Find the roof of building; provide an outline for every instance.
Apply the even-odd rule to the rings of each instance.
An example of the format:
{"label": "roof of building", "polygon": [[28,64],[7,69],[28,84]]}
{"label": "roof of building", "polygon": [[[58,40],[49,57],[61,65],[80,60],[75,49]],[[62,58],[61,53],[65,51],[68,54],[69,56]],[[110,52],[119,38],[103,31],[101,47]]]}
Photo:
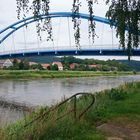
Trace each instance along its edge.
{"label": "roof of building", "polygon": [[29,62],[30,67],[31,65],[35,65],[39,63],[33,62]]}
{"label": "roof of building", "polygon": [[63,67],[62,63],[60,62],[53,62],[52,65],[56,65],[55,64],[59,67]]}
{"label": "roof of building", "polygon": [[94,68],[95,68],[99,65],[95,64],[92,64],[94,65],[89,65],[89,67]]}
{"label": "roof of building", "polygon": [[8,64],[9,65],[10,64],[11,66],[12,63],[10,59],[6,59],[4,60],[0,60],[0,67],[4,67],[3,66]]}
{"label": "roof of building", "polygon": [[77,63],[72,63],[69,65],[80,65]]}
{"label": "roof of building", "polygon": [[49,67],[51,65],[49,64],[40,64],[44,67]]}
{"label": "roof of building", "polygon": [[80,64],[75,63],[72,63],[71,65],[70,63],[70,68],[73,69]]}
{"label": "roof of building", "polygon": [[3,63],[8,62],[12,63],[13,62],[9,59],[4,59],[6,60],[2,59],[4,60],[0,60],[0,64],[5,64]]}
{"label": "roof of building", "polygon": [[23,60],[17,59],[13,59],[10,61],[14,62],[12,61],[16,60],[17,63],[19,63]]}

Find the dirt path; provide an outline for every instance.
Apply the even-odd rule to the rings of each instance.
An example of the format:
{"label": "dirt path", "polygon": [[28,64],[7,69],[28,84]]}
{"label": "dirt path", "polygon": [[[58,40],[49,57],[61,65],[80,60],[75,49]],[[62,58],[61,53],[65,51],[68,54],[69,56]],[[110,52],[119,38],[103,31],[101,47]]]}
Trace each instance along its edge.
{"label": "dirt path", "polygon": [[107,123],[101,125],[97,127],[97,130],[101,131],[105,133],[111,137],[108,137],[107,140],[126,140],[124,139],[131,140],[140,140],[140,122],[136,122],[138,123],[129,120],[126,118],[118,118],[116,119],[111,121]]}

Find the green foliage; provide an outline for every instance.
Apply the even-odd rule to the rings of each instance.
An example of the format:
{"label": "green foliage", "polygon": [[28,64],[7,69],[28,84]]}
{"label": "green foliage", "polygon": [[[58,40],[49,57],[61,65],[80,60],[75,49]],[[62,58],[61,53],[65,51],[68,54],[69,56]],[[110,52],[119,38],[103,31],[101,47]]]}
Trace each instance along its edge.
{"label": "green foliage", "polygon": [[32,69],[38,69],[38,65],[36,64],[34,64],[29,67]]}
{"label": "green foliage", "polygon": [[[117,38],[119,35],[120,42],[120,46],[126,50],[128,55],[128,59],[130,60],[130,56],[132,56],[132,49],[138,47],[140,43],[139,35],[140,33],[140,23],[139,25],[140,19],[140,1],[138,0],[106,0],[106,4],[109,4],[109,8],[106,14],[106,15],[111,21],[111,26],[115,24],[116,29],[117,33]],[[36,20],[37,24],[37,32],[41,40],[41,33],[42,31],[46,31],[48,35],[47,40],[53,41],[52,32],[51,18],[41,19],[40,14],[47,15],[49,14],[50,8],[50,0],[32,0],[32,2],[29,2],[29,0],[16,0],[17,4],[17,15],[18,19],[22,16],[24,19],[29,12],[30,11],[32,11],[35,19],[36,19],[40,18],[41,20],[42,21]],[[74,34],[75,41],[76,47],[80,48],[80,28],[81,22],[79,14],[80,12],[80,7],[82,6],[82,2],[79,0],[73,0],[72,8],[72,12],[78,16],[74,16],[73,15],[72,20],[74,25],[73,27],[75,31]],[[98,0],[92,1],[94,0],[87,0],[88,9],[89,15],[89,38],[92,37],[92,41],[94,42],[94,37],[96,36],[95,31],[95,22],[93,22],[93,3],[97,3]],[[129,30],[127,31],[129,32],[125,33],[125,29]]]}
{"label": "green foliage", "polygon": [[29,67],[29,62],[26,60],[24,60],[23,62],[24,66],[23,64],[23,70],[29,70],[30,66]]}
{"label": "green foliage", "polygon": [[[140,96],[140,87],[139,89],[140,84],[139,82],[137,83],[132,83],[126,84],[115,89],[111,90],[102,91],[102,92],[96,94],[96,102],[93,108],[92,107],[88,113],[87,112],[86,118],[96,125],[98,125],[106,122],[107,121],[112,119],[113,118],[125,116],[123,117],[129,117],[138,122],[139,122],[140,116],[140,106],[139,102]],[[137,119],[136,117],[137,115]]]}
{"label": "green foliage", "polygon": [[102,71],[111,71],[111,67],[107,65],[103,65],[102,67]]}
{"label": "green foliage", "polygon": [[13,66],[12,66],[8,69],[17,70],[29,70],[30,66],[29,67],[29,62],[26,60],[21,60],[19,63],[15,58],[13,61]]}
{"label": "green foliage", "polygon": [[22,70],[24,69],[24,62],[22,60],[19,64],[19,69]]}
{"label": "green foliage", "polygon": [[124,60],[120,60],[120,62],[125,64],[129,66],[131,69],[131,70],[140,71],[140,61],[130,60],[132,61]]}
{"label": "green foliage", "polygon": [[[28,61],[30,62],[34,62],[43,64],[48,63],[52,63],[57,61],[61,61],[62,60],[58,57],[48,56],[43,56],[39,55],[41,56],[36,56],[28,57]],[[21,59],[22,59],[22,58],[21,57]]]}
{"label": "green foliage", "polygon": [[54,71],[58,71],[58,66],[55,64],[50,66],[50,70]]}
{"label": "green foliage", "polygon": [[117,71],[115,70],[121,71],[125,71],[132,70],[131,67],[124,63],[114,60],[110,60],[106,61],[108,65],[112,67],[113,68],[118,68],[113,70]]}
{"label": "green foliage", "polygon": [[93,5],[94,1],[92,0],[87,0],[88,6],[88,11],[90,16],[89,21],[89,40],[91,36],[93,44],[94,42],[94,38],[96,34],[95,35],[95,30],[96,24],[94,20],[93,19],[94,15],[92,14],[94,13],[93,10]]}
{"label": "green foliage", "polygon": [[[121,47],[125,49],[126,49],[128,56],[129,61],[132,54],[132,49],[138,47],[140,43],[139,37],[140,31],[140,23],[139,25],[140,19],[140,1],[138,0],[106,0],[106,3],[110,5],[109,8],[109,9],[106,14],[106,15],[112,22],[111,21],[111,26],[115,24],[116,29],[117,33],[117,38],[119,35],[120,43]],[[128,32],[126,33],[125,34],[125,30],[127,27]],[[127,43],[127,47],[126,45]]]}
{"label": "green foliage", "polygon": [[[36,19],[40,18],[40,14],[44,15],[48,15],[49,14],[50,6],[49,8],[50,0],[32,0],[32,2],[29,2],[29,0],[16,0],[17,4],[17,17],[18,19],[23,18],[23,19],[26,18],[26,17],[30,10],[31,11],[32,11],[34,18]],[[42,38],[41,34],[43,31],[47,32],[47,36],[46,40],[48,41],[50,41],[48,40],[53,41],[52,32],[51,18],[46,18],[43,20],[44,19],[40,20],[42,21],[36,20],[37,25],[36,23],[37,33],[40,38],[41,41]]]}
{"label": "green foliage", "polygon": [[[94,43],[94,39],[96,34],[95,33],[95,25],[96,25],[94,21],[93,20],[93,15],[94,17],[93,12],[94,14],[93,9],[93,5],[95,1],[95,3],[98,1],[88,0],[87,1],[89,16],[89,25],[88,29],[89,35],[89,39],[91,38],[93,43]],[[74,25],[73,27],[75,31],[74,36],[75,40],[75,44],[78,49],[80,49],[80,36],[81,38],[80,29],[81,21],[80,16],[76,17],[78,16],[73,16],[72,19],[72,21]],[[79,15],[80,9],[80,7],[83,5],[80,3],[83,3],[79,0],[73,0],[72,11],[73,14]]]}
{"label": "green foliage", "polygon": [[103,72],[87,71],[89,72],[85,71],[54,71],[38,70],[40,71],[36,70],[27,70],[29,71],[25,70],[0,70],[0,78],[3,79],[9,79],[20,78],[24,79],[22,78],[28,79],[35,78],[33,79],[44,78],[62,78],[66,77],[64,78],[75,77],[87,77],[104,76],[113,76],[117,74],[118,75],[131,75],[134,73],[130,72],[116,72],[118,73],[110,72]]}
{"label": "green foliage", "polygon": [[80,64],[79,66],[76,66],[75,70],[78,71],[86,71],[90,70],[88,66],[84,64]]}
{"label": "green foliage", "polygon": [[14,70],[18,70],[19,69],[19,65],[17,59],[14,59],[13,62],[13,66],[11,67],[10,68]]}
{"label": "green foliage", "polygon": [[30,66],[30,69],[43,70],[43,68],[41,64],[34,64]]}
{"label": "green foliage", "polygon": [[122,89],[113,89],[115,88],[111,89],[110,93],[108,94],[110,99],[114,100],[115,101],[123,100],[126,99],[127,95],[127,92]]}
{"label": "green foliage", "polygon": [[[83,71],[81,70],[86,71],[130,71],[132,70],[131,67],[130,67],[126,64],[120,62],[116,60],[109,60],[105,61],[101,60],[89,59],[81,59],[73,57],[69,56],[71,57],[63,57],[62,56],[61,61],[66,69],[69,69],[69,65],[73,63],[77,63],[78,64],[74,70]],[[93,68],[89,68],[88,64],[89,65],[94,65],[92,64],[98,65],[97,67]]]}
{"label": "green foliage", "polygon": [[[74,34],[75,44],[78,49],[80,48],[80,28],[81,22],[80,17],[73,16],[72,19],[73,24],[73,28],[75,32]],[[81,3],[79,0],[73,0],[73,4],[72,7],[73,5],[72,10],[73,14],[79,14]]]}
{"label": "green foliage", "polygon": [[[33,14],[35,19],[41,18],[40,19],[42,20],[36,20],[37,24],[36,25],[37,29],[37,33],[41,40],[42,38],[41,33],[42,31],[46,31],[48,35],[47,37],[47,41],[53,41],[52,29],[51,18],[48,17],[48,18],[43,19],[39,16],[42,14],[43,15],[49,15],[50,7],[50,0],[32,0],[31,2],[28,0],[16,0],[17,6],[17,17],[19,20],[22,16],[23,20],[31,10]],[[95,23],[93,20],[93,0],[87,0],[88,10],[90,16],[89,21],[89,38],[91,37],[93,42],[94,42],[95,32]],[[72,19],[73,25],[74,23],[73,27],[75,31],[74,34],[76,48],[80,48],[80,30],[81,20],[79,16],[73,16]],[[79,0],[73,0],[72,9],[72,13],[78,15],[80,11],[81,3],[81,1]]]}
{"label": "green foliage", "polygon": [[[6,136],[11,132],[15,132],[18,134],[12,136],[13,140],[31,140],[29,139],[36,140],[91,140],[89,139],[97,140],[104,140],[106,139],[106,135],[96,131],[96,126],[98,126],[103,123],[107,121],[109,121],[117,117],[128,118],[134,121],[139,123],[140,115],[140,106],[139,102],[140,96],[140,82],[136,83],[132,83],[126,84],[115,89],[103,91],[94,95],[96,95],[96,101],[94,105],[90,109],[83,117],[81,120],[76,120],[76,122],[73,118],[73,114],[70,114],[61,119],[57,121],[55,121],[56,117],[63,115],[60,113],[65,113],[69,110],[67,109],[71,110],[70,106],[73,106],[73,101],[69,102],[59,110],[54,111],[53,113],[48,116],[46,116],[42,121],[41,119],[28,127],[22,127],[22,129],[20,129],[24,124],[41,114],[42,114],[47,111],[48,111],[49,108],[42,108],[36,112],[34,112],[29,116],[31,117],[26,118],[26,121],[24,120],[10,126],[8,128],[1,131],[0,136],[4,136],[0,138],[3,138],[6,134]],[[77,108],[79,112],[83,110],[91,101],[91,99],[84,96],[82,96],[78,98],[77,103]],[[127,98],[122,97],[120,98],[120,94],[127,94]],[[117,95],[116,97],[116,92],[119,96]]]}
{"label": "green foliage", "polygon": [[135,71],[133,71],[133,74],[137,74],[137,72]]}
{"label": "green foliage", "polygon": [[50,126],[50,128],[46,131],[45,135],[41,136],[39,140],[43,140],[47,139],[54,140],[63,140],[61,139],[68,140],[75,139],[79,140],[83,139],[87,140],[86,132],[87,133],[91,132],[86,130],[92,129],[94,128],[90,128],[90,125],[86,125],[85,123],[81,123],[77,122],[78,123],[69,120],[69,121],[67,120],[62,122],[60,121],[61,122],[57,123],[55,127]]}
{"label": "green foliage", "polygon": [[68,56],[68,57],[65,56],[61,58],[61,62],[65,65],[70,65],[72,63],[78,63],[79,64],[83,62],[82,59],[76,58],[72,56]]}

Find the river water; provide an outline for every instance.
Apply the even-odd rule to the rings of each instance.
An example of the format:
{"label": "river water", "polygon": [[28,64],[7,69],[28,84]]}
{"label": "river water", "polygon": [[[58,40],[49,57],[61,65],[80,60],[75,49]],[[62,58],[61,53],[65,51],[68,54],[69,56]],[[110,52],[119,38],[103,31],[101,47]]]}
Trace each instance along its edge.
{"label": "river water", "polygon": [[[84,78],[71,78],[53,79],[49,79],[29,80],[0,80],[0,99],[6,101],[10,103],[15,102],[21,104],[25,104],[29,106],[42,106],[46,105],[50,106],[50,105],[60,101],[61,99],[65,97],[69,97],[74,94],[80,92],[92,92],[92,93],[106,89],[111,89],[109,88],[117,87],[122,84],[129,82],[136,81],[140,81],[140,75],[134,75],[130,76],[125,76],[105,77],[107,76]],[[11,110],[7,110],[6,108],[0,107],[0,119],[5,118],[6,115],[7,117],[6,122],[12,122],[22,117],[24,113],[19,111]]]}

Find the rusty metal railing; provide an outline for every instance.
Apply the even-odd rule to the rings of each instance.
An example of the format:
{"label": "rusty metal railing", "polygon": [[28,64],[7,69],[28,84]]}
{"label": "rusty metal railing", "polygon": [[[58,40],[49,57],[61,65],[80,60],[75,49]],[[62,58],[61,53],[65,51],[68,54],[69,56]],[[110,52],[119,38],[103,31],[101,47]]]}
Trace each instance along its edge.
{"label": "rusty metal railing", "polygon": [[[25,128],[29,126],[35,122],[44,118],[52,112],[56,110],[61,107],[61,106],[65,104],[69,101],[72,101],[73,99],[73,109],[60,116],[56,118],[56,121],[61,119],[67,115],[73,113],[74,119],[76,120],[81,119],[81,118],[92,106],[95,102],[95,96],[93,94],[89,93],[78,93],[66,99],[57,105],[53,107],[52,107],[47,111],[40,115],[39,115],[31,121],[26,124],[21,128],[20,129],[20,130]],[[77,98],[78,100],[77,96],[90,96],[92,100],[91,101],[87,107],[81,112],[80,113],[78,116],[77,111]],[[9,134],[12,135],[16,133],[11,133],[13,134]]]}

